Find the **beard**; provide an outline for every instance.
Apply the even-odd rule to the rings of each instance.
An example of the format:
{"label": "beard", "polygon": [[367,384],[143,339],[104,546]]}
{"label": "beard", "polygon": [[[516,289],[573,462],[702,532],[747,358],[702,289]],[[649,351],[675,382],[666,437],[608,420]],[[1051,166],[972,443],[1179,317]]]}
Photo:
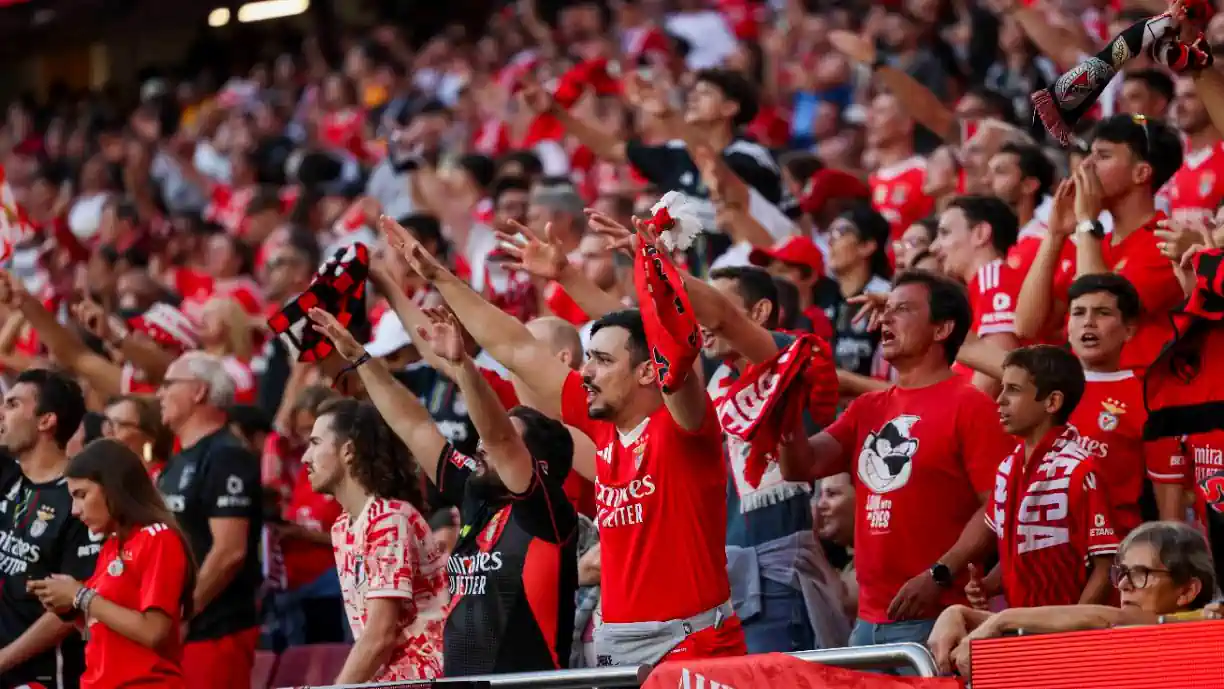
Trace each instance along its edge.
{"label": "beard", "polygon": [[472,475],[468,480],[468,485],[474,497],[483,502],[497,502],[505,499],[509,493],[496,473],[491,471],[485,471],[484,473]]}

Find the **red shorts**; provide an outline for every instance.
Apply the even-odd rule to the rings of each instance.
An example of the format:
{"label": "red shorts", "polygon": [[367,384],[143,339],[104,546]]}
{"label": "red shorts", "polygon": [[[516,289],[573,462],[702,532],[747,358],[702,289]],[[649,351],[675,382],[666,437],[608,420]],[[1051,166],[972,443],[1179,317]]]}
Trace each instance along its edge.
{"label": "red shorts", "polygon": [[183,647],[182,668],[186,689],[250,689],[250,684],[256,647],[259,639],[259,628],[256,627],[215,639],[190,642]]}
{"label": "red shorts", "polygon": [[671,650],[660,662],[680,660],[684,661],[711,658],[743,656],[747,654],[745,639],[741,623],[738,617],[733,615],[719,628],[711,627],[690,635],[680,644]]}

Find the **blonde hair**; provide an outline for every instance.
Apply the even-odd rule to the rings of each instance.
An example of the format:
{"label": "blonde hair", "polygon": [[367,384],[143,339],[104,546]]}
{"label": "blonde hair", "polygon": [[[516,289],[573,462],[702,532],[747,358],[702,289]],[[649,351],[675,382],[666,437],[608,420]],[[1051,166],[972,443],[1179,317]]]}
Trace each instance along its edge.
{"label": "blonde hair", "polygon": [[225,354],[232,356],[243,362],[250,361],[254,353],[254,346],[251,330],[250,318],[241,305],[234,299],[227,297],[214,297],[207,302],[204,308],[206,312],[213,308],[217,310],[225,330]]}

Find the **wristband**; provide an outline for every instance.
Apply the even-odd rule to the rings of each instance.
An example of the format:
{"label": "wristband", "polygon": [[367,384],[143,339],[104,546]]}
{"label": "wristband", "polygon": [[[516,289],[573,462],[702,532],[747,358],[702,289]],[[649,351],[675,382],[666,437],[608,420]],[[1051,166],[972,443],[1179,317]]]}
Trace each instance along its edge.
{"label": "wristband", "polygon": [[348,373],[354,371],[369,361],[372,357],[368,351],[363,351],[362,355],[339,372],[336,378],[339,380]]}
{"label": "wristband", "polygon": [[98,593],[93,588],[83,587],[78,590],[73,601],[73,608],[87,615],[88,609]]}

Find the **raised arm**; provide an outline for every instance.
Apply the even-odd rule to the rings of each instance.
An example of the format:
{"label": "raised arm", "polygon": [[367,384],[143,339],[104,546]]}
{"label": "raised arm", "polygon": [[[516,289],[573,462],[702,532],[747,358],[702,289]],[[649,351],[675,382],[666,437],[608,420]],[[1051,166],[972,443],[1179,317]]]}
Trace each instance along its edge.
{"label": "raised arm", "polygon": [[1059,185],[1054,196],[1047,234],[1042,239],[1034,261],[1026,275],[1017,301],[1015,325],[1017,337],[1031,339],[1038,337],[1051,315],[1050,311],[1054,302],[1053,285],[1063,249],[1074,227],[1074,218],[1072,206],[1075,194],[1074,182],[1065,179]]}
{"label": "raised arm", "polygon": [[401,252],[412,267],[435,287],[477,343],[543,399],[556,404],[553,408],[539,410],[551,416],[558,417],[563,386],[571,370],[552,354],[547,345],[537,340],[523,323],[485,300],[465,283],[441,265],[410,235],[384,217],[380,223],[392,247]]}
{"label": "raised arm", "polygon": [[590,319],[596,319],[609,313],[623,309],[624,305],[613,295],[605,292],[585,276],[581,269],[570,262],[560,243],[554,236],[551,223],[547,224],[542,233],[512,220],[508,225],[516,234],[496,230],[503,250],[511,258],[506,264],[508,268],[521,270],[541,279],[556,281],[587,315]]}
{"label": "raised arm", "polygon": [[309,316],[315,328],[328,337],[335,346],[338,353],[353,365],[363,384],[371,401],[396,435],[403,441],[432,482],[437,475],[437,464],[448,441],[438,429],[433,419],[415,395],[395,379],[382,358],[372,358],[344,327],[330,314],[318,308],[310,310]]}
{"label": "raised arm", "polygon": [[51,353],[61,365],[89,381],[95,390],[107,396],[113,396],[121,393],[122,372],[119,366],[90,350],[77,335],[57,321],[54,315],[49,312],[38,299],[34,298],[20,286],[19,282],[9,273],[0,271],[0,300],[19,309]]}
{"label": "raised arm", "polygon": [[567,132],[602,159],[612,162],[620,163],[627,160],[626,143],[598,127],[575,116],[559,105],[547,91],[532,79],[524,79],[523,87],[520,93],[520,101],[532,111],[538,114],[548,114],[557,118]]}

